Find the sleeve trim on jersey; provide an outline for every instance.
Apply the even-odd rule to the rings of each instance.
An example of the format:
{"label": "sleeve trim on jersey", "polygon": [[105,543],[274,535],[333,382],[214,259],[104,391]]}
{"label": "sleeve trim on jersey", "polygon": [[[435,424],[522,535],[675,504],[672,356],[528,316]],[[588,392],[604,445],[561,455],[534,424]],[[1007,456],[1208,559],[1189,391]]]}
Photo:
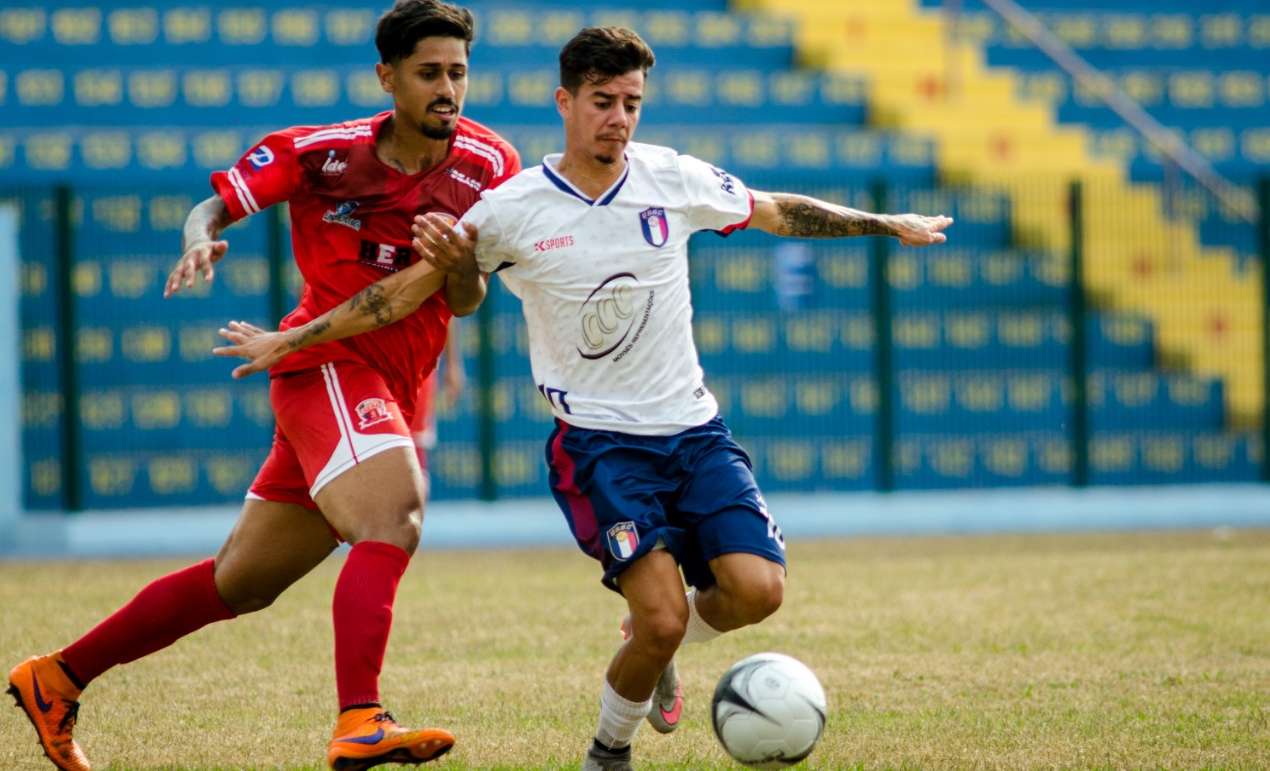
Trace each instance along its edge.
{"label": "sleeve trim on jersey", "polygon": [[754,195],[748,190],[746,190],[749,201],[749,211],[745,219],[737,223],[716,231],[720,235],[725,237],[738,230],[742,230],[747,229],[752,219],[754,211]]}
{"label": "sleeve trim on jersey", "polygon": [[235,192],[244,212],[248,215],[260,212],[260,210],[251,192],[237,167],[231,167],[227,174],[227,178]]}
{"label": "sleeve trim on jersey", "polygon": [[344,127],[320,130],[302,137],[295,138],[292,145],[297,149],[301,149],[310,145],[325,141],[332,141],[343,140],[350,141],[358,138],[371,136],[373,132],[369,125],[364,126]]}
{"label": "sleeve trim on jersey", "polygon": [[455,146],[466,150],[487,160],[492,164],[495,177],[503,176],[505,168],[504,155],[493,146],[467,136],[456,136],[454,142]]}
{"label": "sleeve trim on jersey", "polygon": [[517,264],[514,262],[508,261],[504,261],[497,267],[491,273],[497,273],[505,269]]}

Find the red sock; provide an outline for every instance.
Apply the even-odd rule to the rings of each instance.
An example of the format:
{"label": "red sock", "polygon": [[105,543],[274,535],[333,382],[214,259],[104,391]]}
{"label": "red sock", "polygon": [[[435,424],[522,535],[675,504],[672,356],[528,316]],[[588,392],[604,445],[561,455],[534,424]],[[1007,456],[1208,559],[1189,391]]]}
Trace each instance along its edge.
{"label": "red sock", "polygon": [[177,640],[211,623],[232,618],[236,615],[221,598],[214,583],[214,559],[209,559],[153,581],[139,592],[132,600],[61,652],[62,658],[83,686],[114,666],[138,659],[168,646]]}
{"label": "red sock", "polygon": [[334,591],[333,610],[337,691],[341,711],[351,706],[380,703],[378,682],[392,621],[392,609],[399,581],[409,563],[410,555],[398,546],[383,542],[363,541],[353,547],[340,574]]}

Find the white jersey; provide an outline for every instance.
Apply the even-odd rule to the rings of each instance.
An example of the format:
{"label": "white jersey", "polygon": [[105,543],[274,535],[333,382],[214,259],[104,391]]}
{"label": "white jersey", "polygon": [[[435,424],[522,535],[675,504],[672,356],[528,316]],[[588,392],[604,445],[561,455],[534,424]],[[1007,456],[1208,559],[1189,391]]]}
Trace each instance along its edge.
{"label": "white jersey", "polygon": [[462,218],[478,227],[477,260],[483,271],[495,272],[521,301],[528,331],[533,378],[557,417],[573,426],[642,435],[671,435],[708,422],[718,413],[717,401],[705,386],[693,338],[687,254],[689,237],[700,230],[730,231],[747,226],[754,207],[751,194],[739,180],[697,159],[663,147],[631,143],[626,150],[627,172],[597,200],[589,199],[554,170],[561,156],[552,155],[488,192]]}

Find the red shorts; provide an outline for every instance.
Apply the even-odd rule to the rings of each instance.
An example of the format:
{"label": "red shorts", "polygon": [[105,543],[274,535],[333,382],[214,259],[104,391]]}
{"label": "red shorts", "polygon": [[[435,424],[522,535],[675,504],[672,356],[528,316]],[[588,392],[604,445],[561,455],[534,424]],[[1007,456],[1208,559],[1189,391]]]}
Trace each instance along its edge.
{"label": "red shorts", "polygon": [[364,364],[352,362],[324,363],[319,368],[281,375],[271,380],[270,395],[276,422],[273,446],[248,492],[247,498],[296,504],[316,510],[314,498],[325,485],[363,460],[394,447],[414,448],[411,432],[398,404],[377,372]]}

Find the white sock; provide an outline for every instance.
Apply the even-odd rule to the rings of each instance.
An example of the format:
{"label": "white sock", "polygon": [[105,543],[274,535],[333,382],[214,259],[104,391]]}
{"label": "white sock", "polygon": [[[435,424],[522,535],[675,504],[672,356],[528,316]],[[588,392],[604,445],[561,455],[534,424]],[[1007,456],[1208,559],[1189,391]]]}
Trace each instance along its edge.
{"label": "white sock", "polygon": [[719,636],[722,632],[714,628],[700,616],[696,603],[696,589],[687,592],[687,597],[689,613],[686,630],[682,644],[707,642]]}
{"label": "white sock", "polygon": [[629,746],[640,725],[650,711],[652,704],[651,697],[643,702],[633,702],[626,699],[616,692],[606,678],[602,692],[600,716],[595,738],[602,744],[613,749],[619,749]]}

